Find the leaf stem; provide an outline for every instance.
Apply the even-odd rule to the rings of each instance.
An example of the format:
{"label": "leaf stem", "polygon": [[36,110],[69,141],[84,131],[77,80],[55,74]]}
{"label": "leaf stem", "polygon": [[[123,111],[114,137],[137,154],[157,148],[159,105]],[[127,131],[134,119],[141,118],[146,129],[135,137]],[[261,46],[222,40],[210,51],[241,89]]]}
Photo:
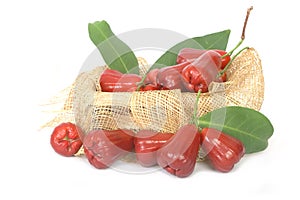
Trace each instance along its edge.
{"label": "leaf stem", "polygon": [[192,121],[191,123],[195,124],[198,129],[198,130],[202,130],[201,129],[199,125],[198,119],[197,118],[198,106],[201,93],[201,90],[199,90],[197,94],[196,99],[194,106]]}

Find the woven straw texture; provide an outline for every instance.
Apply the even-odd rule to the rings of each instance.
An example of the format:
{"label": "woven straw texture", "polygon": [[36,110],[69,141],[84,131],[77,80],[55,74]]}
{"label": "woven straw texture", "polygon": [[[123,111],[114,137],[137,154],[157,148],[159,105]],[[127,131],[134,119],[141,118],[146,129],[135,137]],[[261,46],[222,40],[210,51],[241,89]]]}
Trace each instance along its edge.
{"label": "woven straw texture", "polygon": [[[190,121],[194,111],[194,106],[197,94],[195,93],[183,93],[179,90],[170,90],[135,92],[120,92],[116,93],[102,92],[99,83],[99,78],[101,73],[107,66],[98,67],[90,71],[79,74],[72,86],[69,87],[68,92],[64,99],[64,107],[54,119],[43,126],[46,127],[52,127],[57,125],[62,122],[69,121],[76,123],[86,132],[96,129],[104,129],[108,130],[121,129],[130,129],[136,131],[143,129],[153,130],[163,132],[175,132],[183,125]],[[198,115],[200,116],[215,109],[226,106],[241,106],[259,110],[262,104],[264,96],[264,81],[261,61],[257,52],[254,48],[249,48],[241,53],[233,62],[229,67],[227,73],[228,81],[224,83],[217,83],[213,82],[209,87],[209,92],[201,94],[198,106]],[[141,73],[145,72],[148,67],[145,60],[139,59],[140,63]]]}

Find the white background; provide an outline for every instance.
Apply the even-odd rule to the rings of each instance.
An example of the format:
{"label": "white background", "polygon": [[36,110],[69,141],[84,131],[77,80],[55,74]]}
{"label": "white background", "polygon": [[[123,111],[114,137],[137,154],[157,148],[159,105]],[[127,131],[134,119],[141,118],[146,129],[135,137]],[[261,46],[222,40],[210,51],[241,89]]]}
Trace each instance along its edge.
{"label": "white background", "polygon": [[[235,0],[219,1],[215,0],[197,1],[129,1],[74,1],[15,1],[0,2],[0,61],[1,71],[0,75],[1,99],[1,130],[0,199],[98,199],[108,198],[123,199],[175,199],[207,198],[219,199],[263,199],[274,197],[299,196],[298,188],[299,172],[299,100],[296,96],[298,92],[299,64],[299,10],[295,1],[245,1]],[[193,175],[184,179],[175,178],[162,171],[140,175],[121,173],[111,169],[103,170],[96,170],[86,160],[78,158],[65,158],[58,155],[52,150],[49,141],[51,129],[38,130],[40,126],[48,120],[40,105],[73,82],[86,58],[95,48],[89,38],[87,28],[87,23],[105,19],[109,23],[116,34],[141,28],[161,28],[175,31],[189,37],[198,36],[227,29],[232,29],[228,49],[232,48],[239,40],[246,10],[252,4],[254,9],[250,17],[244,45],[255,47],[261,56],[265,79],[265,98],[261,112],[269,118],[274,126],[274,134],[269,141],[269,147],[263,152],[245,156],[232,172],[226,174],[215,172],[202,163],[197,168]]]}

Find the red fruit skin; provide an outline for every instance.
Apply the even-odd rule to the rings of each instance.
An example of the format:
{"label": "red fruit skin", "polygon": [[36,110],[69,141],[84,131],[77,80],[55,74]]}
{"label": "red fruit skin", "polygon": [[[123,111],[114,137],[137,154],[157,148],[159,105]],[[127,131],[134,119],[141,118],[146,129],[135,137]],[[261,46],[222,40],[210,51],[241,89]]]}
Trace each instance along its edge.
{"label": "red fruit skin", "polygon": [[[191,48],[182,48],[178,54],[177,59],[177,63],[179,64],[183,62],[189,62],[191,63],[196,59],[208,51],[208,50],[197,49]],[[225,56],[226,57],[221,58],[221,64],[219,69],[224,69],[226,65],[230,62],[231,58],[229,55]],[[220,57],[228,53],[226,51],[217,49],[212,50],[216,52],[220,55]],[[213,57],[215,58],[215,64],[218,65],[219,60],[217,57]]]}
{"label": "red fruit skin", "polygon": [[223,56],[226,54],[227,54],[227,52],[223,50],[213,50],[220,54],[220,55],[222,58],[220,59],[222,60],[221,69],[224,69],[229,62],[230,62],[231,58],[229,55],[228,55],[224,57],[222,57]]}
{"label": "red fruit skin", "polygon": [[99,169],[103,169],[107,168],[112,165],[115,161],[124,156],[133,150],[133,132],[128,130],[115,130],[111,131],[105,130],[94,130],[89,133],[85,138],[83,144],[85,154],[90,164]]}
{"label": "red fruit skin", "polygon": [[145,167],[149,167],[153,166],[157,164],[157,155],[156,157],[157,150],[161,148],[174,134],[170,133],[160,133],[147,130],[142,130],[137,133],[134,139],[134,144],[137,161],[140,164]]}
{"label": "red fruit skin", "polygon": [[104,92],[131,92],[136,91],[138,86],[137,84],[142,80],[141,76],[134,74],[123,74],[116,70],[109,69],[105,69],[102,73],[100,77],[100,82],[101,90]]}
{"label": "red fruit skin", "polygon": [[68,123],[62,123],[56,127],[55,128],[51,134],[50,143],[53,149],[59,154],[63,156],[69,157],[74,155],[74,154],[78,152],[82,145],[82,141],[81,141],[79,136],[83,134],[80,128],[74,124],[70,122],[66,122]]}
{"label": "red fruit skin", "polygon": [[188,68],[185,68],[182,73],[184,79],[186,84],[184,86],[188,89],[192,90],[194,92],[198,92],[200,89],[202,93],[208,92],[208,85],[204,77],[195,66],[189,65]]}
{"label": "red fruit skin", "polygon": [[208,92],[208,88],[209,84],[213,81],[218,81],[217,77],[221,63],[221,59],[220,55],[216,52],[212,50],[208,50],[190,64],[185,67],[182,71],[182,73],[184,80],[194,86],[194,92],[198,92],[200,89],[202,93]]}
{"label": "red fruit skin", "polygon": [[193,171],[195,166],[198,153],[200,146],[200,134],[196,126],[192,124],[188,124],[180,128],[172,138],[157,151],[157,161],[158,165],[165,169],[168,172],[176,176],[181,178],[189,176]]}
{"label": "red fruit skin", "polygon": [[159,90],[162,88],[160,86],[151,84],[147,84],[147,85],[142,86],[139,91],[150,91]]}
{"label": "red fruit skin", "polygon": [[206,52],[207,50],[198,49],[190,48],[184,48],[180,50],[178,54],[176,62],[179,64],[185,62],[192,62],[197,58]]}
{"label": "red fruit skin", "polygon": [[217,82],[226,82],[227,80],[227,74],[225,73],[223,73],[223,75],[219,77]]}
{"label": "red fruit skin", "polygon": [[155,87],[157,84],[157,75],[159,71],[159,69],[155,68],[157,69],[153,69],[149,72],[148,72],[144,81],[144,83],[145,85],[150,84],[154,85]]}
{"label": "red fruit skin", "polygon": [[181,89],[181,91],[186,91],[186,87],[184,86],[182,74],[181,73],[184,68],[190,63],[186,62],[177,65],[165,67],[160,69],[159,70],[156,78],[157,84],[161,86],[161,88],[170,90],[175,89]]}
{"label": "red fruit skin", "polygon": [[227,172],[231,171],[235,164],[242,158],[245,153],[245,148],[242,142],[239,140],[218,130],[210,128],[203,128],[201,132],[201,146],[207,157],[210,161],[213,167],[217,170],[223,172]]}

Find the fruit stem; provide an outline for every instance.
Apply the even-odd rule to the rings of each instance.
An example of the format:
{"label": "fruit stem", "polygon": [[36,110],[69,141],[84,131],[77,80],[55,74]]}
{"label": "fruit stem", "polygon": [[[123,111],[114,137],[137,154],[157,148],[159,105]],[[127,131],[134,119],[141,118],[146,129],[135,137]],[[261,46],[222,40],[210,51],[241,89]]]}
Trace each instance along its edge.
{"label": "fruit stem", "polygon": [[156,65],[152,65],[143,76],[140,82],[137,83],[137,87],[138,86],[136,91],[140,91],[140,89],[143,85],[144,87],[144,82],[147,77],[147,75],[152,69],[156,69],[155,68],[154,66]]}
{"label": "fruit stem", "polygon": [[242,34],[241,38],[242,40],[245,39],[245,32],[248,20],[248,19],[250,15],[251,10],[253,10],[253,6],[251,6],[251,7],[247,9],[247,12],[246,17],[244,22],[243,31],[242,29]]}
{"label": "fruit stem", "polygon": [[221,58],[223,58],[227,56],[231,56],[236,49],[239,48],[242,43],[243,43],[244,39],[241,39],[237,45],[230,51],[222,56]]}
{"label": "fruit stem", "polygon": [[[223,58],[227,56],[231,56],[236,49],[242,44],[245,39],[245,33],[248,21],[250,14],[250,13],[253,9],[253,6],[251,6],[251,7],[247,9],[246,17],[245,18],[244,25],[242,30],[241,39],[237,45],[230,51],[222,56],[221,58]],[[244,50],[250,48],[248,47],[244,47],[236,54],[233,57],[230,61],[225,67],[225,68],[218,73],[217,78],[218,78],[224,74],[235,58]]]}
{"label": "fruit stem", "polygon": [[243,48],[237,53],[236,53],[230,61],[225,67],[225,68],[218,73],[217,78],[221,77],[226,71],[231,64],[239,54],[243,51],[247,49],[249,49],[249,47],[245,47]]}
{"label": "fruit stem", "polygon": [[223,58],[227,56],[231,56],[236,49],[242,44],[245,39],[245,33],[247,25],[251,10],[253,10],[253,6],[251,6],[251,7],[247,9],[247,13],[245,19],[242,31],[241,39],[237,45],[230,51],[222,56],[221,58]]}
{"label": "fruit stem", "polygon": [[143,83],[145,79],[145,77],[144,77],[141,79],[143,80],[137,83],[137,87],[136,91],[140,91],[141,88],[144,84]]}

